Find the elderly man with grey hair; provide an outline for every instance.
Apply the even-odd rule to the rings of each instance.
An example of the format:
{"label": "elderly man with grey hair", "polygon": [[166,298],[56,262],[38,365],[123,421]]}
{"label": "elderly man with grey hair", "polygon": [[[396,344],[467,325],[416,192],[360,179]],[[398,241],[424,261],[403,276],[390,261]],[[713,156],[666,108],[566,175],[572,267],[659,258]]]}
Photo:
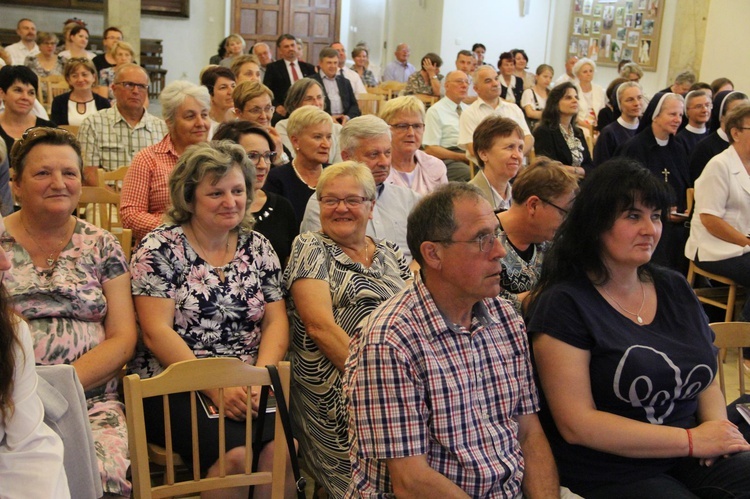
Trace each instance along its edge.
{"label": "elderly man with grey hair", "polygon": [[[367,225],[367,235],[374,238],[390,240],[400,247],[408,261],[411,262],[412,256],[407,245],[406,232],[406,217],[419,199],[419,195],[409,188],[385,183],[391,168],[391,134],[389,125],[381,119],[372,115],[366,115],[352,119],[342,128],[340,136],[341,156],[344,161],[352,160],[364,163],[372,172],[377,188],[377,196],[372,216]],[[320,208],[316,196],[312,195],[309,199],[301,226],[300,232],[320,230]]]}
{"label": "elderly man with grey hair", "polygon": [[396,48],[394,53],[396,60],[389,63],[385,68],[382,81],[398,81],[404,83],[406,83],[410,75],[416,71],[415,67],[410,63],[408,61],[410,54],[410,49],[407,43],[401,43]]}
{"label": "elderly man with grey hair", "polygon": [[115,98],[114,106],[102,110],[84,120],[78,132],[78,139],[81,145],[86,184],[98,185],[96,174],[99,167],[110,172],[122,166],[129,166],[138,152],[162,140],[167,132],[166,123],[161,119],[148,113],[145,106],[148,93],[149,78],[146,72],[140,66],[131,63],[119,66],[116,70],[112,87]]}
{"label": "elderly man with grey hair", "polygon": [[360,334],[352,339],[345,367],[345,385],[349,400],[350,431],[354,433],[350,455],[353,476],[345,497],[531,497],[560,498],[560,491],[554,458],[537,416],[539,401],[534,380],[524,323],[510,303],[499,298],[501,261],[505,254],[502,230],[491,206],[476,187],[465,183],[448,183],[425,196],[408,215],[408,245],[421,270],[408,288],[383,303],[364,323]]}

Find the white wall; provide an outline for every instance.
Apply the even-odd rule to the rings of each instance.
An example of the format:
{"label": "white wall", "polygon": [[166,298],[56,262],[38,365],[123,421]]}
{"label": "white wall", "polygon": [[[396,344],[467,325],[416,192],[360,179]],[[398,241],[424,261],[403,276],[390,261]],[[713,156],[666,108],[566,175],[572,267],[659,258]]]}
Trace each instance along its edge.
{"label": "white wall", "polygon": [[[393,54],[397,45],[401,43],[407,43],[411,50],[410,62],[417,68],[422,57],[429,52],[440,52],[443,20],[444,4],[453,0],[388,0],[387,24],[388,30],[386,35],[387,47],[384,51],[381,62],[381,68],[395,59]],[[444,59],[445,68],[452,67],[452,61]]]}
{"label": "white wall", "polygon": [[[163,66],[167,71],[167,82],[182,78],[197,82],[201,68],[207,64],[210,57],[215,54],[219,43],[225,36],[225,19],[228,3],[232,0],[190,0],[190,19],[170,17],[143,15],[141,26],[141,38],[163,39]],[[0,27],[14,29],[19,18],[28,17],[35,21],[38,30],[61,32],[64,21],[74,16],[85,21],[90,32],[100,35],[104,28],[104,20],[101,12],[35,8],[31,12],[28,8],[3,6],[0,18]]]}
{"label": "white wall", "polygon": [[719,77],[729,77],[733,82],[736,89],[746,92],[750,91],[750,67],[746,54],[747,48],[750,43],[750,32],[746,23],[750,17],[750,3],[746,0],[712,0],[710,4],[708,22],[700,75],[702,81],[710,82]]}
{"label": "white wall", "polygon": [[524,49],[529,58],[530,71],[534,72],[537,66],[550,60],[547,56],[550,16],[550,7],[556,0],[534,0],[530,2],[529,15],[521,16],[521,0],[507,0],[495,2],[484,0],[444,0],[442,27],[442,42],[440,46],[440,53],[443,57],[446,70],[454,69],[456,53],[462,49],[470,50],[474,43],[482,43],[488,48],[484,60],[496,67],[500,53],[516,48]]}

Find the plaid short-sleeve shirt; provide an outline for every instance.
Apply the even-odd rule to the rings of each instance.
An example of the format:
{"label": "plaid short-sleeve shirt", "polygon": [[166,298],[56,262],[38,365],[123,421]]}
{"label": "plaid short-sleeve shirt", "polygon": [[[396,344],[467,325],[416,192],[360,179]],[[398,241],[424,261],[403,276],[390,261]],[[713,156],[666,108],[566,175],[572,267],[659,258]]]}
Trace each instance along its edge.
{"label": "plaid short-sleeve shirt", "polygon": [[176,152],[170,135],[168,133],[161,141],[144,149],[135,156],[123,182],[121,197],[121,214],[124,227],[132,229],[135,242],[143,238],[149,232],[161,224],[163,215],[170,203],[168,183],[168,179],[179,158]]}
{"label": "plaid short-sleeve shirt", "polygon": [[498,299],[487,299],[475,305],[470,329],[448,323],[437,307],[421,278],[416,277],[414,284],[382,305],[363,328],[361,336],[353,339],[346,367],[346,391],[350,399],[351,460],[353,477],[347,497],[394,497],[385,459],[425,455],[430,466],[451,480],[472,497],[515,497],[520,494],[524,468],[515,416],[538,412],[538,397],[532,374],[524,323],[509,303]]}

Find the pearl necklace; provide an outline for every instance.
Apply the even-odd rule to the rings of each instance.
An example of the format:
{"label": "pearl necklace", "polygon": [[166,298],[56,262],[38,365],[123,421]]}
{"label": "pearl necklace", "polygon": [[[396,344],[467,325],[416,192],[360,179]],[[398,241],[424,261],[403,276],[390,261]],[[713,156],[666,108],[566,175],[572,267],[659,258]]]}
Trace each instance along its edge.
{"label": "pearl necklace", "polygon": [[639,325],[643,325],[644,321],[640,314],[641,314],[643,308],[645,303],[645,288],[641,280],[642,297],[642,301],[637,313],[634,313],[628,310],[624,307],[603,287],[601,288],[605,293],[620,309],[624,311],[628,314],[636,317],[637,321]]}
{"label": "pearl necklace", "polygon": [[312,186],[307,183],[301,175],[298,170],[295,163],[296,159],[296,158],[292,160],[291,165],[295,174],[299,180],[303,182],[308,188],[314,191],[317,188],[314,186]]}

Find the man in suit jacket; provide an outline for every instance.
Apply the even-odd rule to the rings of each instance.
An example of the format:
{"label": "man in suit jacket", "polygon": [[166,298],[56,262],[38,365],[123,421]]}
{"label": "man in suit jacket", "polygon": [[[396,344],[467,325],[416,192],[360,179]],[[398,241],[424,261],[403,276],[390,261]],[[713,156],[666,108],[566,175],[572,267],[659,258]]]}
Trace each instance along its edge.
{"label": "man in suit jacket", "polygon": [[332,48],[326,48],[320,51],[319,60],[320,72],[312,76],[315,79],[320,82],[323,87],[325,98],[325,111],[330,114],[338,122],[343,125],[347,120],[362,115],[359,107],[350,82],[343,76],[338,73],[338,54],[336,50]]}
{"label": "man in suit jacket", "polygon": [[274,94],[273,104],[276,106],[276,112],[282,116],[286,116],[287,112],[283,105],[288,91],[292,84],[301,78],[311,76],[315,74],[315,66],[298,60],[297,51],[297,43],[295,37],[290,34],[283,34],[277,39],[276,46],[282,59],[269,63],[266,67],[266,71],[263,82]]}

